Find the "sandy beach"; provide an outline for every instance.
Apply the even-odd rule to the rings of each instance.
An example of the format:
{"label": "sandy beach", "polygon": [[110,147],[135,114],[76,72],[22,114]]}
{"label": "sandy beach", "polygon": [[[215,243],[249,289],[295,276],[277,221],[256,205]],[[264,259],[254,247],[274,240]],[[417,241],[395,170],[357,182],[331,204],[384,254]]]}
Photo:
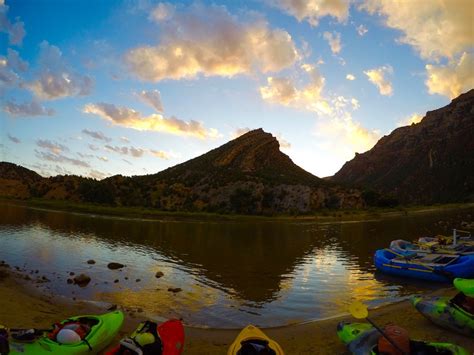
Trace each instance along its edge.
{"label": "sandy beach", "polygon": [[[106,306],[100,306],[78,301],[62,299],[38,291],[31,280],[25,280],[23,275],[3,267],[0,271],[0,298],[2,306],[0,312],[0,323],[9,327],[27,328],[31,327],[42,328],[47,328],[53,323],[73,315],[106,312]],[[295,325],[264,329],[266,333],[280,344],[287,354],[346,354],[345,346],[338,340],[335,329],[338,322],[342,320],[353,321],[350,315],[341,317]],[[407,329],[413,339],[419,339],[444,342],[453,342],[464,347],[470,351],[474,351],[474,340],[436,327],[423,317],[412,307],[408,301],[404,301],[371,310],[370,314],[372,319],[380,325],[393,322]],[[225,354],[228,347],[238,333],[239,330],[205,329],[186,327],[186,337],[185,354]],[[143,317],[139,312],[126,311],[125,323],[117,340],[132,331]],[[435,292],[439,294],[454,295],[456,290],[447,288]]]}

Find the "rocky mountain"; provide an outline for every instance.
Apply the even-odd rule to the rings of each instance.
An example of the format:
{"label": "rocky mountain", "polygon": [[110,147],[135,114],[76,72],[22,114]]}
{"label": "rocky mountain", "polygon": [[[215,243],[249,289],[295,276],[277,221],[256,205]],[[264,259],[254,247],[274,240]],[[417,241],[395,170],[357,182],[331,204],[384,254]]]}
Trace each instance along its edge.
{"label": "rocky mountain", "polygon": [[413,203],[424,204],[454,202],[474,201],[474,89],[454,99],[448,106],[428,112],[421,122],[408,126],[395,129],[391,134],[380,139],[372,149],[362,154],[356,154],[355,158],[344,165],[330,180],[337,183],[369,189],[385,194],[391,195],[403,203]]}
{"label": "rocky mountain", "polygon": [[[203,155],[155,174],[150,175],[127,177],[119,175],[110,177],[100,181],[74,176],[59,176],[31,181],[26,179],[20,181],[29,188],[22,198],[35,197],[53,199],[90,202],[122,206],[140,206],[169,211],[192,211],[251,214],[306,213],[323,208],[359,208],[365,205],[359,190],[350,188],[342,188],[334,183],[323,180],[313,175],[294,164],[288,156],[280,151],[278,140],[270,134],[258,129],[247,133]],[[13,175],[16,168],[26,169],[7,163],[0,163],[2,167],[0,177]]]}

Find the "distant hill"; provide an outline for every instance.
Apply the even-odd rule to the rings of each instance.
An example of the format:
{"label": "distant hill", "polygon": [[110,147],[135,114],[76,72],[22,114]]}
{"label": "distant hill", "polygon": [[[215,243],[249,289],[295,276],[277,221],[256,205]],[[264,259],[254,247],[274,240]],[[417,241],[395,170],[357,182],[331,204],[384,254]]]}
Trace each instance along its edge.
{"label": "distant hill", "polygon": [[391,134],[380,139],[372,149],[362,154],[356,154],[355,158],[344,165],[330,180],[336,183],[359,187],[372,190],[393,196],[403,203],[412,203],[423,204],[474,201],[474,89],[454,99],[449,105],[437,110],[428,112],[421,122],[408,126],[395,129]]}
{"label": "distant hill", "polygon": [[75,176],[60,176],[30,180],[22,177],[30,176],[23,171],[37,174],[26,169],[9,163],[0,163],[0,178],[8,176],[14,177],[17,169],[23,172],[16,177],[27,189],[28,194],[23,194],[22,198],[37,197],[51,199],[91,202],[123,206],[140,206],[169,211],[186,211],[255,214],[306,213],[323,208],[360,208],[365,205],[359,190],[350,188],[342,188],[332,182],[328,182],[313,175],[294,164],[288,156],[280,151],[278,139],[260,129],[249,132],[203,155],[155,174],[129,177],[118,175],[99,181]]}

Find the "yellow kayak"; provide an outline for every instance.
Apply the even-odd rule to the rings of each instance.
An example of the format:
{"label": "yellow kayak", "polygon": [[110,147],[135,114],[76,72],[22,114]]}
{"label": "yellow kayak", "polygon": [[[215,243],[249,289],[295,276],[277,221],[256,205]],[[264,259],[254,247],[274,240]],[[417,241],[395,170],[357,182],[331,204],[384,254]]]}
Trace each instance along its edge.
{"label": "yellow kayak", "polygon": [[256,354],[260,353],[265,354],[283,355],[284,353],[282,349],[277,342],[271,339],[267,336],[258,328],[252,325],[249,325],[243,329],[231,345],[228,351],[227,355],[238,355],[251,353]]}

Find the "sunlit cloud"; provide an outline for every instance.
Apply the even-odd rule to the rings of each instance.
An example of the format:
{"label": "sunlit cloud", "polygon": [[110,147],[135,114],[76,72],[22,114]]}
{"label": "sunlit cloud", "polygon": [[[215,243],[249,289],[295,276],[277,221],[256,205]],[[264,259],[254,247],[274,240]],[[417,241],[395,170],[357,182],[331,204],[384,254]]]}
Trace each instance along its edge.
{"label": "sunlit cloud", "polygon": [[358,26],[357,25],[356,29],[359,36],[364,36],[368,31],[368,29],[362,24]]}
{"label": "sunlit cloud", "polygon": [[347,74],[346,77],[346,79],[350,81],[353,81],[357,78],[352,74]]}
{"label": "sunlit cloud", "polygon": [[55,114],[55,110],[51,108],[47,108],[43,106],[39,103],[35,101],[18,104],[13,102],[7,101],[3,107],[3,111],[7,113],[12,116],[19,117],[45,116],[52,116]]}
{"label": "sunlit cloud", "polygon": [[399,39],[400,43],[405,43],[414,47],[424,59],[437,60],[443,57],[453,58],[458,53],[472,47],[473,41],[473,6],[471,0],[451,0],[421,1],[365,0],[360,7],[372,14],[376,13],[383,16],[386,26],[400,30],[403,34]]}
{"label": "sunlit cloud", "polygon": [[36,140],[36,144],[38,147],[46,149],[50,151],[51,153],[58,154],[62,152],[70,150],[65,146],[64,145],[45,139],[46,140],[40,139]]}
{"label": "sunlit cloud", "polygon": [[20,19],[15,19],[15,22],[10,21],[8,17],[8,13],[9,7],[5,4],[3,0],[0,3],[0,32],[8,33],[9,40],[9,44],[14,45],[21,45],[26,32],[24,28],[24,23],[19,20]]}
{"label": "sunlit cloud", "polygon": [[370,82],[371,82],[378,88],[381,95],[390,96],[393,94],[393,90],[392,85],[387,76],[393,73],[393,68],[389,65],[384,66],[365,71],[364,72],[367,76]]}
{"label": "sunlit cloud", "polygon": [[459,61],[452,61],[446,65],[426,65],[427,77],[426,84],[430,94],[438,94],[446,96],[451,99],[470,89],[474,88],[474,56],[470,53],[464,52]]}
{"label": "sunlit cloud", "polygon": [[229,13],[224,6],[205,6],[197,3],[188,8],[158,16],[160,24],[165,19],[167,25],[162,27],[163,33],[161,37],[161,42],[153,46],[140,46],[129,51],[125,56],[125,60],[132,72],[142,80],[151,81],[159,81],[165,79],[195,79],[198,75],[231,77],[240,74],[249,74],[255,72],[276,72],[292,65],[299,57],[294,43],[289,33],[283,30],[270,28],[267,22],[260,18],[254,18],[248,22],[241,22],[234,16]]}
{"label": "sunlit cloud", "polygon": [[117,125],[142,131],[155,131],[179,135],[196,137],[202,139],[218,137],[218,132],[215,128],[207,129],[200,122],[192,120],[187,122],[174,117],[166,118],[160,114],[154,114],[142,117],[137,111],[124,107],[119,107],[112,104],[103,103],[84,105],[83,112],[97,115]]}
{"label": "sunlit cloud", "polygon": [[423,116],[417,113],[415,113],[398,122],[398,126],[400,127],[419,123],[423,118]]}
{"label": "sunlit cloud", "polygon": [[234,139],[239,137],[251,131],[251,129],[247,127],[241,127],[243,128],[238,128],[231,132],[231,139]]}
{"label": "sunlit cloud", "polygon": [[137,94],[141,101],[142,101],[153,108],[159,113],[163,113],[164,111],[160,93],[158,90],[154,90],[148,91],[143,90]]}
{"label": "sunlit cloud", "polygon": [[44,40],[40,45],[40,67],[36,79],[23,85],[31,91],[35,96],[42,100],[52,100],[72,96],[84,96],[90,94],[95,81],[89,76],[80,74],[70,68],[65,62],[62,53],[58,47],[51,45]]}
{"label": "sunlit cloud", "polygon": [[160,150],[152,150],[151,148],[150,152],[152,155],[158,158],[168,160],[171,158],[171,154],[168,152]]}
{"label": "sunlit cloud", "polygon": [[332,32],[324,32],[323,37],[329,44],[332,52],[334,54],[338,54],[341,50],[342,47],[341,42],[341,37],[340,33],[336,32],[330,33]]}
{"label": "sunlit cloud", "polygon": [[294,79],[286,77],[268,77],[266,86],[260,87],[260,92],[262,99],[269,102],[285,106],[293,107],[301,110],[305,110],[317,112],[328,113],[331,111],[330,103],[326,99],[322,97],[321,93],[325,83],[325,79],[320,74],[316,66],[304,64],[300,67],[309,76],[309,83],[300,88],[298,88]]}
{"label": "sunlit cloud", "polygon": [[105,142],[109,142],[112,140],[111,138],[104,135],[104,133],[98,131],[94,131],[86,129],[84,129],[83,128],[82,133],[91,137],[96,140],[105,141]]}
{"label": "sunlit cloud", "polygon": [[345,21],[348,17],[349,13],[350,1],[348,0],[269,0],[265,0],[269,3],[279,8],[290,15],[298,19],[298,21],[306,21],[313,26],[317,26],[321,17],[330,16],[335,18],[340,22]]}
{"label": "sunlit cloud", "polygon": [[107,162],[109,161],[108,157],[104,156],[97,156],[97,160],[98,159],[102,161]]}
{"label": "sunlit cloud", "polygon": [[10,141],[16,144],[22,143],[21,142],[21,140],[20,139],[9,134],[7,136]]}

